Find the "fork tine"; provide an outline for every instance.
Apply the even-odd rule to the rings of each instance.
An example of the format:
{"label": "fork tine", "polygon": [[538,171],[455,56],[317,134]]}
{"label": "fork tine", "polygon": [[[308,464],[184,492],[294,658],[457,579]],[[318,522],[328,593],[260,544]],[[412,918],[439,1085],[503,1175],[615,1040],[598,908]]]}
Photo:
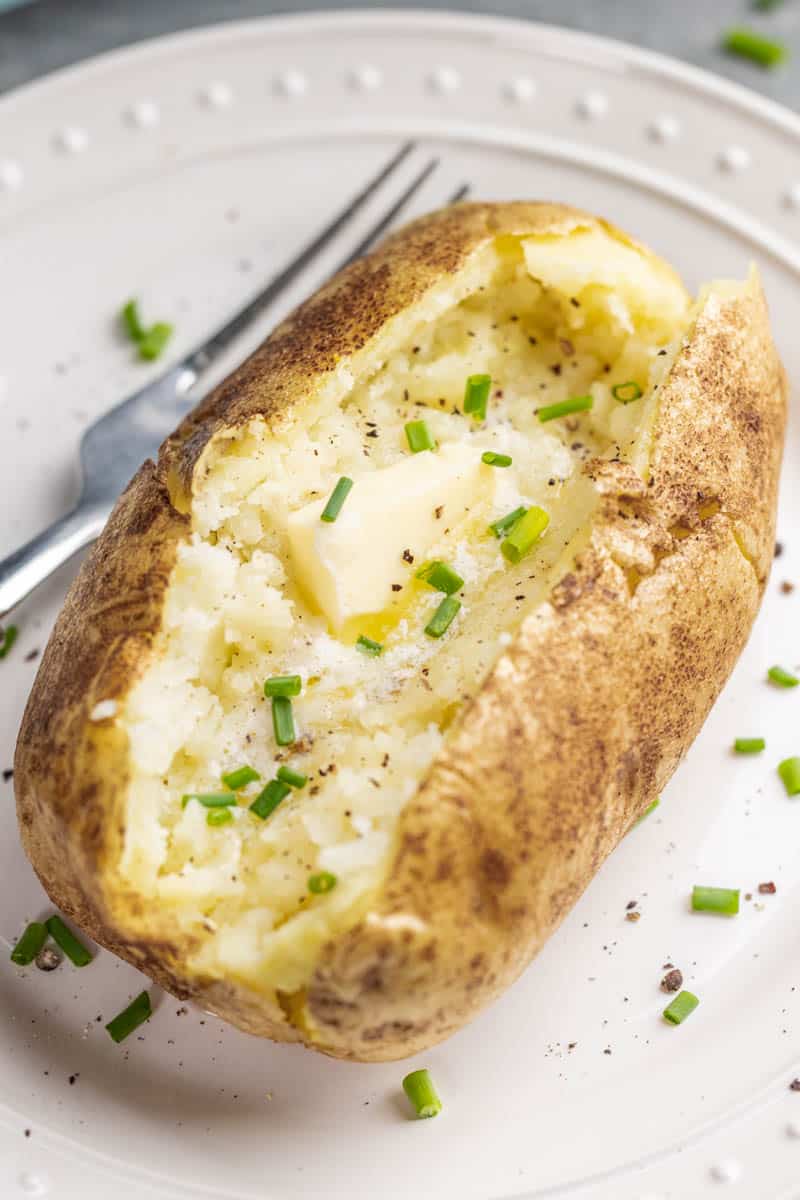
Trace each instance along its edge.
{"label": "fork tine", "polygon": [[433,157],[420,171],[388,210],[358,244],[354,250],[339,264],[338,271],[350,264],[363,255],[379,238],[392,223],[408,202],[435,170],[439,164],[439,157]]}
{"label": "fork tine", "polygon": [[271,281],[220,329],[185,359],[182,365],[186,371],[198,374],[208,366],[251,324],[252,320],[284,290],[365,204],[375,192],[415,148],[414,141],[407,141],[347,205]]}
{"label": "fork tine", "polygon": [[464,183],[456,190],[448,200],[448,204],[451,205],[459,202],[467,197],[470,193],[471,189],[471,185],[467,183]]}

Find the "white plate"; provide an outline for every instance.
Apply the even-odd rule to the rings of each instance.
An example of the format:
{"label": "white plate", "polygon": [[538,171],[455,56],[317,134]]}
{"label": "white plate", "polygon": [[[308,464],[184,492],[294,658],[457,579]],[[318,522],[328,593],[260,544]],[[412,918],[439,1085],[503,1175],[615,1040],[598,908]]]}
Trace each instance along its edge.
{"label": "white plate", "polygon": [[[731,1182],[736,1196],[764,1200],[799,1194],[800,1094],[791,1092],[800,1004],[796,951],[800,808],[785,797],[774,764],[800,749],[797,694],[771,689],[763,680],[769,663],[800,664],[799,596],[781,595],[778,583],[800,572],[797,421],[793,421],[784,479],[780,530],[786,544],[750,645],[696,745],[668,788],[661,809],[625,841],[539,959],[511,991],[471,1026],[412,1065],[430,1065],[445,1100],[445,1113],[435,1122],[409,1122],[399,1087],[406,1065],[353,1066],[248,1038],[165,996],[140,1036],[117,1048],[101,1027],[143,983],[135,971],[104,953],[84,972],[65,965],[52,976],[0,963],[0,1195],[123,1200],[143,1196],[292,1200],[296,1197],[471,1198],[582,1196],[612,1200],[702,1197]],[[88,420],[148,375],[111,331],[111,317],[124,298],[139,293],[149,315],[176,317],[182,349],[213,325],[343,200],[402,137],[422,137],[443,154],[442,183],[470,180],[482,198],[537,197],[567,200],[609,215],[671,258],[691,283],[761,265],[789,375],[800,377],[797,319],[800,121],[732,86],[632,48],[539,26],[462,16],[363,13],[220,26],[114,54],[36,84],[0,102],[0,370],[3,381],[2,553],[61,513],[75,496],[78,437]],[[0,768],[10,766],[14,736],[41,647],[72,573],[67,569],[19,612],[20,643],[0,668]],[[11,782],[0,783],[4,807],[2,933],[8,942],[48,905],[16,842]],[[754,898],[733,921],[690,916],[686,896],[696,880],[755,889],[774,879],[778,895]],[[678,963],[702,1005],[687,1025],[671,1029],[660,1020],[662,963]],[[728,749],[734,735],[766,733],[769,750],[756,760],[734,759]],[[625,903],[636,897],[643,912],[638,925],[625,921]]]}

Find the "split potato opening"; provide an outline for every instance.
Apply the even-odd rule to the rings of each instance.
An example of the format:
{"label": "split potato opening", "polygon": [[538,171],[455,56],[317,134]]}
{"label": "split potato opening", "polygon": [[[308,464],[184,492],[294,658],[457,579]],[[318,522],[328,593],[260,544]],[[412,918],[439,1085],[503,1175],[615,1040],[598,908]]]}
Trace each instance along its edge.
{"label": "split potato opening", "polygon": [[309,982],[321,945],[365,914],[391,863],[395,825],[446,739],[525,618],[546,596],[585,544],[599,497],[586,466],[597,458],[625,460],[645,478],[659,390],[692,319],[692,305],[679,280],[664,264],[610,230],[579,226],[565,236],[498,237],[384,326],[378,336],[324,378],[301,406],[215,435],[195,471],[190,537],[180,546],[167,594],[162,630],[120,716],[131,750],[120,872],[124,884],[194,939],[193,969],[268,994],[295,995]]}

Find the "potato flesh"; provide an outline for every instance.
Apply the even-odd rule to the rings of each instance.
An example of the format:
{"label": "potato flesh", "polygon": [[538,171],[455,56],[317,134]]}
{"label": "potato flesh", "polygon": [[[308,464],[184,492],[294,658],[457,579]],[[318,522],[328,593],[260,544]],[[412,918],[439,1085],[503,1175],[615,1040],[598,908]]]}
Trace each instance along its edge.
{"label": "potato flesh", "polygon": [[[180,926],[202,937],[195,966],[266,992],[294,992],[307,982],[321,943],[364,912],[386,869],[398,815],[423,778],[460,706],[474,694],[522,619],[543,595],[550,570],[578,541],[596,503],[593,488],[579,469],[587,458],[607,453],[631,454],[653,403],[650,396],[623,407],[612,398],[611,386],[634,378],[645,391],[662,367],[658,354],[677,334],[687,309],[682,291],[654,277],[637,306],[636,293],[588,282],[573,296],[544,287],[530,276],[518,243],[490,249],[472,273],[467,295],[440,296],[435,320],[421,307],[407,316],[387,354],[341,386],[341,397],[321,395],[273,429],[258,421],[225,442],[205,473],[193,503],[193,537],[180,548],[152,661],[130,696],[123,719],[130,735],[132,767],[121,874],[141,893],[169,909]],[[439,444],[459,442],[512,455],[513,467],[498,471],[494,493],[445,528],[429,555],[447,560],[464,577],[463,609],[446,637],[435,642],[422,631],[442,597],[412,578],[418,563],[397,562],[398,591],[388,610],[332,633],[292,580],[286,530],[288,514],[330,491],[339,475],[358,476],[397,463],[407,452],[403,423],[424,416]],[[247,762],[268,781],[282,761],[308,774],[310,786],[289,796],[265,823],[245,807],[261,785],[251,786],[228,826],[209,828],[201,805],[179,803],[184,792],[219,791],[221,774]],[[486,525],[521,504],[544,506],[552,521],[540,545],[515,568],[506,563]],[[301,742],[289,753],[276,747],[262,685],[266,676],[299,672],[305,686],[294,707]],[[481,425],[460,413],[467,375],[487,372],[493,378],[488,420]],[[536,408],[590,391],[595,400],[592,413],[542,425]],[[309,874],[331,870],[339,883],[326,897],[309,895]],[[352,648],[358,632],[382,641],[385,652],[371,659]],[[571,247],[565,241],[558,268],[562,278]]]}

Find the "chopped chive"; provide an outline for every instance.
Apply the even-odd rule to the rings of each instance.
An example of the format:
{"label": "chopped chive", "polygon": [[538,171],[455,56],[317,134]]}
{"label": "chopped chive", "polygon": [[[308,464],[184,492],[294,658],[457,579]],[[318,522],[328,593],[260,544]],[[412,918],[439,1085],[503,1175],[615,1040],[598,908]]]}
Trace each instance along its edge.
{"label": "chopped chive", "polygon": [[782,761],[777,768],[779,776],[784,784],[786,791],[789,796],[800,794],[800,757],[791,757]]}
{"label": "chopped chive", "polygon": [[449,595],[464,587],[464,580],[447,564],[440,560],[434,560],[420,567],[415,577],[425,582],[434,589]]}
{"label": "chopped chive", "polygon": [[758,11],[768,12],[780,6],[785,0],[753,0],[752,8]]}
{"label": "chopped chive", "polygon": [[277,778],[282,782],[289,785],[293,788],[301,789],[308,783],[308,777],[304,774],[295,770],[287,765],[282,765],[277,772]]}
{"label": "chopped chive", "polygon": [[501,468],[505,468],[512,465],[512,457],[501,453],[491,451],[487,451],[482,454],[482,462],[490,466]]}
{"label": "chopped chive", "polygon": [[278,696],[293,697],[300,695],[302,687],[301,675],[285,675],[271,677],[265,681],[263,690],[266,697],[271,698]]}
{"label": "chopped chive", "polygon": [[40,922],[30,922],[12,949],[10,957],[15,964],[22,966],[29,965],[36,957],[47,939],[48,931],[45,925]]}
{"label": "chopped chive", "polygon": [[247,764],[235,770],[222,775],[222,781],[227,787],[233,791],[240,790],[252,782],[258,781],[261,777],[258,771]]}
{"label": "chopped chive", "polygon": [[656,797],[648,807],[637,820],[634,825],[637,825],[643,822],[660,804],[660,797]]}
{"label": "chopped chive", "polygon": [[795,687],[800,683],[800,679],[780,666],[773,666],[768,670],[767,674],[769,680],[779,686],[787,688]]}
{"label": "chopped chive", "polygon": [[501,552],[510,563],[518,563],[530,550],[535,543],[543,534],[549,523],[549,515],[541,508],[533,505],[515,524],[506,538],[501,545]]}
{"label": "chopped chive", "polygon": [[570,398],[564,401],[540,408],[537,413],[540,422],[545,422],[578,412],[589,410],[593,407],[593,397],[589,395]]}
{"label": "chopped chive", "polygon": [[383,645],[364,635],[359,635],[355,644],[357,649],[366,655],[376,657],[381,655],[383,651]]}
{"label": "chopped chive", "polygon": [[695,1010],[699,1003],[698,998],[693,994],[684,990],[677,995],[663,1011],[663,1016],[666,1021],[675,1025],[679,1025]]}
{"label": "chopped chive", "polygon": [[308,891],[314,894],[325,894],[329,892],[336,886],[337,878],[334,874],[326,871],[322,871],[311,875],[308,879]]}
{"label": "chopped chive", "polygon": [[159,322],[147,329],[142,337],[138,342],[139,354],[140,358],[150,361],[156,360],[161,355],[173,333],[173,327],[170,323]]}
{"label": "chopped chive", "polygon": [[19,635],[19,631],[17,625],[13,625],[6,626],[4,630],[0,630],[0,659],[4,659],[10,651],[17,640]]}
{"label": "chopped chive", "polygon": [[104,1026],[114,1042],[119,1043],[125,1039],[137,1028],[152,1016],[152,1007],[148,991],[143,991],[121,1012]]}
{"label": "chopped chive", "polygon": [[741,26],[730,30],[724,35],[722,46],[728,52],[747,59],[765,68],[771,68],[781,63],[788,57],[789,51],[785,44],[765,37],[753,30]]}
{"label": "chopped chive", "polygon": [[430,1075],[427,1069],[421,1069],[408,1074],[402,1081],[403,1088],[418,1118],[429,1118],[434,1117],[442,1111],[442,1105]]}
{"label": "chopped chive", "polygon": [[765,749],[766,745],[765,739],[760,737],[753,737],[751,738],[736,738],[733,745],[735,753],[748,754],[760,753]]}
{"label": "chopped chive", "polygon": [[464,412],[473,416],[477,420],[485,420],[487,413],[488,400],[491,383],[491,377],[486,374],[475,374],[468,377],[465,385],[464,404]]}
{"label": "chopped chive", "polygon": [[48,933],[76,967],[83,967],[92,962],[92,954],[72,932],[58,915],[53,915],[45,922]]}
{"label": "chopped chive", "polygon": [[620,403],[627,404],[639,399],[643,394],[643,390],[635,380],[634,380],[615,385],[611,389],[613,397]]}
{"label": "chopped chive", "polygon": [[454,596],[448,595],[441,602],[425,628],[425,633],[432,638],[439,638],[446,632],[461,607],[461,602]]}
{"label": "chopped chive", "polygon": [[291,789],[288,783],[278,779],[274,779],[269,782],[250,806],[250,811],[263,820],[267,818],[290,793]]}
{"label": "chopped chive", "polygon": [[437,444],[425,420],[416,420],[405,424],[405,432],[410,450],[415,453],[427,450],[435,450]]}
{"label": "chopped chive", "polygon": [[711,912],[723,915],[736,915],[739,911],[739,901],[740,893],[739,889],[731,889],[694,885],[691,902],[693,911],[702,912]]}
{"label": "chopped chive", "polygon": [[336,520],[347,497],[353,485],[353,480],[343,476],[337,482],[326,505],[321,514],[321,521],[331,523]]}
{"label": "chopped chive", "polygon": [[218,827],[234,821],[231,807],[216,807],[208,810],[206,818],[207,825],[211,827]]}
{"label": "chopped chive", "polygon": [[131,340],[138,343],[144,338],[146,332],[140,318],[138,303],[136,299],[131,299],[121,308],[120,316],[126,331]]}
{"label": "chopped chive", "polygon": [[197,793],[183,794],[181,802],[181,806],[185,809],[188,804],[193,800],[208,808],[216,808],[236,805],[236,796],[230,791],[218,793]]}
{"label": "chopped chive", "polygon": [[276,741],[279,746],[291,745],[296,739],[296,733],[291,700],[284,696],[275,696],[272,700],[272,710],[273,728]]}
{"label": "chopped chive", "polygon": [[498,538],[513,527],[520,518],[525,515],[526,510],[524,506],[520,506],[503,517],[490,524],[488,528]]}

